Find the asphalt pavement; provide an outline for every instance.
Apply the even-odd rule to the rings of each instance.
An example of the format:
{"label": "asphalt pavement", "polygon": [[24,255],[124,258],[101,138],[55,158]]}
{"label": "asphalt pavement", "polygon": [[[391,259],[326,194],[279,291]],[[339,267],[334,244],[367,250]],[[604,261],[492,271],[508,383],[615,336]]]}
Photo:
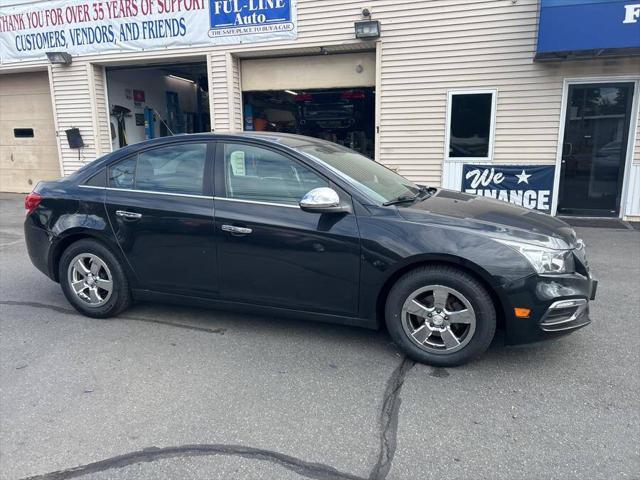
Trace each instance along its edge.
{"label": "asphalt pavement", "polygon": [[506,348],[498,338],[481,359],[456,369],[433,368],[407,361],[385,333],[325,324],[153,304],[139,304],[116,319],[99,320],[82,317],[67,304],[58,285],[36,270],[28,259],[22,234],[23,196],[0,194],[0,479],[305,479],[639,479],[640,469],[640,230],[576,228],[585,240],[592,268],[600,280],[597,300],[592,304],[592,325],[558,341]]}

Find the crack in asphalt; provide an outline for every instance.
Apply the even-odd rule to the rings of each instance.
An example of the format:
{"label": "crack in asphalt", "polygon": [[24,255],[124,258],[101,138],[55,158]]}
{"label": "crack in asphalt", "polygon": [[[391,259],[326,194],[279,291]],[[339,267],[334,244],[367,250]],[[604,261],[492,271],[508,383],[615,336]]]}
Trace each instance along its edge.
{"label": "crack in asphalt", "polygon": [[391,468],[397,445],[397,435],[399,411],[401,402],[400,392],[407,374],[415,365],[414,361],[404,357],[401,363],[393,372],[388,380],[384,395],[379,419],[380,425],[380,447],[377,461],[370,474],[369,480],[385,480]]}
{"label": "crack in asphalt", "polygon": [[308,478],[319,480],[365,480],[360,477],[343,472],[323,464],[304,461],[294,457],[277,452],[256,448],[237,445],[213,444],[196,444],[161,448],[154,447],[141,450],[80,466],[35,476],[27,477],[22,480],[61,480],[68,479],[112,469],[122,468],[133,464],[175,457],[190,457],[215,455],[238,456],[245,458],[272,462]]}
{"label": "crack in asphalt", "polygon": [[[107,320],[105,321],[122,320],[129,320],[141,322],[165,325],[180,328],[224,335],[227,329],[225,328],[214,328],[197,326],[154,319],[122,315],[112,320]],[[80,315],[75,310],[57,306],[37,302],[23,301],[0,301],[0,305],[21,306],[29,306],[35,308],[46,309],[69,315]]]}
{"label": "crack in asphalt", "polygon": [[[161,448],[151,447],[87,464],[44,474],[24,478],[23,480],[62,480],[113,469],[122,468],[136,463],[151,462],[165,458],[216,455],[236,456],[274,463],[308,478],[320,480],[367,480],[361,477],[340,471],[328,465],[310,462],[278,452],[246,446],[221,444],[193,444]],[[391,468],[397,445],[397,433],[401,401],[400,393],[407,374],[416,365],[413,360],[403,357],[400,363],[394,370],[387,381],[379,418],[379,450],[376,462],[371,471],[368,480],[385,480]],[[224,334],[227,329],[221,328],[214,329],[139,317],[120,316],[119,319],[161,324],[175,327],[220,334]],[[0,305],[25,306],[52,310],[63,314],[78,315],[75,310],[36,302],[20,301],[0,301]],[[445,369],[437,369],[442,371],[438,376],[449,376]]]}

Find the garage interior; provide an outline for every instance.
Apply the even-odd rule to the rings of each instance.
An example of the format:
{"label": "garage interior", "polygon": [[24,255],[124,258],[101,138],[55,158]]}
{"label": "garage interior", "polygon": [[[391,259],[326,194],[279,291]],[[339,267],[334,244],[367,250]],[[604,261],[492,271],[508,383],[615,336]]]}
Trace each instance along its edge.
{"label": "garage interior", "polygon": [[107,67],[106,73],[111,129],[112,146],[114,150],[148,139],[179,134],[207,132],[211,131],[208,94],[208,82],[206,62],[160,64],[136,66]]}
{"label": "garage interior", "polygon": [[305,135],[323,139],[344,145],[373,159],[375,152],[375,52],[365,52],[252,59],[244,59],[241,64],[244,130],[284,132]]}
{"label": "garage interior", "polygon": [[369,157],[374,157],[375,90],[369,86],[355,89],[314,89],[299,91],[292,90],[257,92],[244,92],[244,130],[284,132],[310,136],[335,142],[355,150]]}

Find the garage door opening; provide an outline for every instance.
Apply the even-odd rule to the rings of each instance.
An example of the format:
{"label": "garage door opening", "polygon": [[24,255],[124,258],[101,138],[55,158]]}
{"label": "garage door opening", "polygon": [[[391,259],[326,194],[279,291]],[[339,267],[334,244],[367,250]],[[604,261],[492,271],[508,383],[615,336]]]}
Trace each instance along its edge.
{"label": "garage door opening", "polygon": [[112,67],[106,68],[107,87],[110,115],[112,147],[116,149],[148,139],[187,133],[209,132],[211,129],[209,107],[206,62],[165,64],[138,66]]}
{"label": "garage door opening", "polygon": [[285,132],[306,135],[331,141],[353,149],[371,158],[374,154],[375,128],[375,90],[370,87],[341,88],[273,91],[243,91],[244,111],[244,130]]}

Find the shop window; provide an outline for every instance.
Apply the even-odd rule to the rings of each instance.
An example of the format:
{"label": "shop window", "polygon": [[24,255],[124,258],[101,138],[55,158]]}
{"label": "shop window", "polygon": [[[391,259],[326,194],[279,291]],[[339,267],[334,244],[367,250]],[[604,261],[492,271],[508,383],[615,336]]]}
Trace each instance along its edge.
{"label": "shop window", "polygon": [[328,182],[307,167],[283,155],[268,149],[238,144],[224,144],[225,187],[228,198],[265,202],[297,205],[306,193],[315,188],[328,186]]}
{"label": "shop window", "polygon": [[479,160],[490,161],[492,156],[494,130],[496,91],[455,91],[449,92],[448,99],[446,146],[448,159]]}
{"label": "shop window", "polygon": [[17,138],[33,138],[34,136],[34,132],[33,128],[14,128],[14,137]]}

